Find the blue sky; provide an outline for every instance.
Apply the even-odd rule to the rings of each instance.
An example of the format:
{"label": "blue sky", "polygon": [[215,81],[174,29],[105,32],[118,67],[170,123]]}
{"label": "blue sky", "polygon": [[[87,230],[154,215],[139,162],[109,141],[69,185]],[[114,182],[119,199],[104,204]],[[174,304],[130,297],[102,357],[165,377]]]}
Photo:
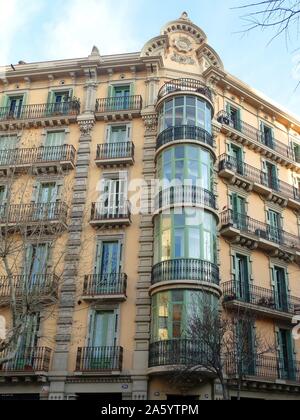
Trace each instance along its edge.
{"label": "blue sky", "polygon": [[178,18],[185,9],[192,20],[206,32],[210,44],[220,55],[227,71],[264,93],[272,99],[296,114],[300,116],[300,88],[295,91],[300,75],[300,69],[297,64],[300,59],[300,52],[296,53],[297,44],[292,44],[287,48],[284,37],[277,39],[268,45],[272,32],[255,31],[248,35],[239,34],[244,24],[240,17],[243,12],[231,9],[247,1],[244,0],[53,0],[0,0],[0,65],[16,63],[20,60],[35,61],[86,56],[90,53],[93,45],[97,45],[102,54],[139,51],[146,41],[159,34],[161,27],[167,22]]}

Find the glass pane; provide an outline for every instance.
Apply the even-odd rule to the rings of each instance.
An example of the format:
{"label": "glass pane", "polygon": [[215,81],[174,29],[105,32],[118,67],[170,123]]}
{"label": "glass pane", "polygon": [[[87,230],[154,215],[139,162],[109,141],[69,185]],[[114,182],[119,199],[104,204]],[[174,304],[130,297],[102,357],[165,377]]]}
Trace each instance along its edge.
{"label": "glass pane", "polygon": [[180,96],[180,97],[175,98],[175,107],[181,106],[182,108],[184,105],[184,97]]}
{"label": "glass pane", "polygon": [[203,239],[204,245],[204,260],[211,261],[213,262],[214,259],[212,253],[212,238],[210,233],[206,231],[204,231],[204,241]]}
{"label": "glass pane", "polygon": [[175,109],[175,126],[182,126],[184,122],[184,108],[182,107]]}
{"label": "glass pane", "polygon": [[191,258],[199,259],[201,258],[200,245],[200,229],[198,228],[192,228],[188,230],[189,232],[189,253],[188,257]]}
{"label": "glass pane", "polygon": [[184,240],[184,230],[183,228],[181,229],[175,229],[174,235],[175,237],[175,253],[174,258],[182,258],[185,256],[185,252],[184,247],[185,247]]}
{"label": "glass pane", "polygon": [[187,106],[191,106],[195,107],[195,97],[190,97],[189,95],[186,99],[186,102]]}
{"label": "glass pane", "polygon": [[177,227],[184,227],[185,225],[185,216],[184,214],[180,214],[176,215],[175,213],[174,218],[174,226]]}
{"label": "glass pane", "polygon": [[184,177],[184,160],[178,160],[180,161],[176,161],[175,168],[175,178],[182,181],[183,183]]}
{"label": "glass pane", "polygon": [[176,147],[175,150],[175,159],[184,159],[184,147]]}
{"label": "glass pane", "polygon": [[167,230],[162,233],[162,261],[170,260],[171,258],[171,231],[169,230]]}
{"label": "glass pane", "polygon": [[190,107],[189,105],[186,110],[186,124],[189,125],[194,126],[196,123],[196,116],[195,107]]}

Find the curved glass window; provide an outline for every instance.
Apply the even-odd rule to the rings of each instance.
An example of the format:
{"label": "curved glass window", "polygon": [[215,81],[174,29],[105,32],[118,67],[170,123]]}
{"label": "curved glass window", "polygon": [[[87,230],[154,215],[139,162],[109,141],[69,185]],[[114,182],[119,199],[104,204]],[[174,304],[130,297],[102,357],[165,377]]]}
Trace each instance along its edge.
{"label": "curved glass window", "polygon": [[155,218],[154,241],[154,264],[174,259],[187,258],[198,259],[216,264],[217,260],[217,222],[214,215],[201,209],[180,209],[181,214],[176,214],[176,209],[170,211],[170,214],[161,214]]}
{"label": "curved glass window", "polygon": [[210,152],[198,146],[187,145],[185,146],[175,146],[164,151],[160,155],[157,161],[157,175],[159,180],[164,180],[166,184],[162,187],[168,187],[170,183],[176,180],[176,183],[180,183],[183,184],[188,181],[189,185],[196,185],[210,191],[213,191],[214,175],[214,160]]}
{"label": "curved glass window", "polygon": [[164,102],[159,110],[159,133],[170,127],[187,125],[201,127],[211,134],[212,130],[212,109],[209,103],[195,96],[178,96]]}
{"label": "curved glass window", "polygon": [[178,289],[166,292],[159,293],[152,298],[152,325],[151,338],[152,342],[184,338],[189,335],[188,327],[193,319],[198,319],[204,311],[204,308],[218,308],[218,298],[211,293],[198,291]]}

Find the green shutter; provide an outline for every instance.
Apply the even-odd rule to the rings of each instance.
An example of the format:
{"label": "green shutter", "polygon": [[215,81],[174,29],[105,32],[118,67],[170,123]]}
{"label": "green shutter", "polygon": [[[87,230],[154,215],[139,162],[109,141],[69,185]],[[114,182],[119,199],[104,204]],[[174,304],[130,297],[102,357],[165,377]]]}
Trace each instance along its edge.
{"label": "green shutter", "polygon": [[226,105],[226,111],[228,115],[229,117],[231,113],[231,107],[230,103],[227,102]]}
{"label": "green shutter", "polygon": [[135,83],[131,83],[130,86],[130,96],[134,96],[135,94]]}
{"label": "green shutter", "polygon": [[109,98],[114,97],[114,86],[110,85],[109,84],[108,91],[108,96]]}
{"label": "green shutter", "polygon": [[72,88],[69,90],[69,101],[72,101],[73,99],[73,92],[74,92]]}
{"label": "green shutter", "polygon": [[237,110],[237,119],[238,119],[237,124],[237,128],[240,132],[242,128],[241,119],[241,111],[239,107]]}
{"label": "green shutter", "polygon": [[94,310],[90,310],[89,316],[88,323],[87,345],[89,347],[91,347],[93,342],[94,330],[95,317],[96,311]]}

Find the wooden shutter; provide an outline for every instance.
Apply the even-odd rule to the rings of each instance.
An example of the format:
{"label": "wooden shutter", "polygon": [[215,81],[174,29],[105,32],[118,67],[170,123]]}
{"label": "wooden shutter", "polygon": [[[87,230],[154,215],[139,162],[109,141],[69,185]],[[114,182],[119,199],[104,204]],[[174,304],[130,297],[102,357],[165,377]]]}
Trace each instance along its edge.
{"label": "wooden shutter", "polygon": [[109,84],[108,91],[108,96],[109,98],[114,97],[114,86],[110,85]]}
{"label": "wooden shutter", "polygon": [[91,347],[93,342],[94,328],[95,319],[96,311],[92,309],[91,309],[88,316],[88,327],[87,342],[87,346],[90,347]]}

